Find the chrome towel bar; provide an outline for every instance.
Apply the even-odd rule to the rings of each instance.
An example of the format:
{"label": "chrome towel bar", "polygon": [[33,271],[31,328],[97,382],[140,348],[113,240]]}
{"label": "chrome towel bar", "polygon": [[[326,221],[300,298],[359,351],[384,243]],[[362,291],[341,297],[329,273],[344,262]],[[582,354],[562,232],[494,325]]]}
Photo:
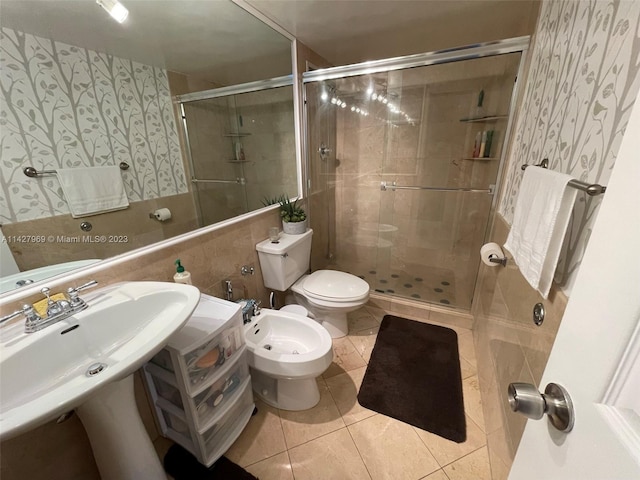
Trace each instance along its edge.
{"label": "chrome towel bar", "polygon": [[[599,184],[590,184],[574,179],[573,179],[568,182],[568,186],[572,187],[585,192],[591,196],[596,196],[605,193],[607,187]],[[549,165],[549,161],[546,157],[541,163],[533,165],[539,167],[547,169]],[[525,170],[529,165],[524,163],[521,167],[522,170]]]}
{"label": "chrome towel bar", "polygon": [[398,186],[395,181],[390,184],[382,180],[380,187],[381,191],[393,190],[391,191],[400,190],[421,190],[443,192],[465,192],[480,193],[493,194],[494,192],[493,186],[488,189],[460,188],[434,187],[412,186]]}
{"label": "chrome towel bar", "polygon": [[[27,176],[31,178],[35,178],[46,175],[53,175],[57,174],[57,170],[45,170],[37,171],[34,167],[28,166],[23,169],[23,173]],[[119,168],[124,171],[129,169],[131,167],[126,162],[122,162],[119,164]]]}

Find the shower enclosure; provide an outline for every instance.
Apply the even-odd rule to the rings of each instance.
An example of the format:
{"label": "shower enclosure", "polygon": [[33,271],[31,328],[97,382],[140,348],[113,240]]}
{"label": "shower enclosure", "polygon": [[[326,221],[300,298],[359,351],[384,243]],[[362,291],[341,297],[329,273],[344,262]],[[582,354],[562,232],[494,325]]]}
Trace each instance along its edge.
{"label": "shower enclosure", "polygon": [[480,260],[479,252],[491,217],[504,155],[504,144],[510,129],[515,83],[528,37],[451,50],[304,73],[307,126],[309,186],[312,226],[324,233],[315,245],[314,269],[322,265],[352,273],[363,278],[378,292],[466,309],[470,309]]}
{"label": "shower enclosure", "polygon": [[183,131],[191,175],[194,197],[200,226],[209,225],[263,207],[266,200],[274,198],[284,193],[294,197],[298,190],[295,156],[294,112],[292,76],[278,78],[178,96],[183,124]]}

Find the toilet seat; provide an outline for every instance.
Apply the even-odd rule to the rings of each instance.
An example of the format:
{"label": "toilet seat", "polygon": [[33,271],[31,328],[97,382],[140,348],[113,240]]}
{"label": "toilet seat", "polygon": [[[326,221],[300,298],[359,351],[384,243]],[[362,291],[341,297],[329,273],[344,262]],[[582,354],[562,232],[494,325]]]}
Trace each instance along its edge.
{"label": "toilet seat", "polygon": [[369,293],[369,285],[363,280],[353,275],[344,272],[332,270],[319,270],[301,279],[300,285],[305,295],[312,299],[340,303],[344,303],[357,302],[368,297]]}

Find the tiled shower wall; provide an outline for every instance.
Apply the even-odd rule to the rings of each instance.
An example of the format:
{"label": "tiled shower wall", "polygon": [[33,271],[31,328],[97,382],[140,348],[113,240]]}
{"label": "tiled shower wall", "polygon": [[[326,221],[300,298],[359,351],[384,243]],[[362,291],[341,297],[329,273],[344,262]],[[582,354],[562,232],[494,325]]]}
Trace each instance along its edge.
{"label": "tiled shower wall", "polygon": [[[536,163],[548,156],[551,169],[568,173],[584,181],[607,183],[640,81],[638,58],[640,42],[637,32],[640,19],[640,1],[560,1],[552,0],[543,2],[532,48],[524,98],[519,107],[517,126],[511,148],[502,196],[489,241],[505,244],[522,175],[519,165]],[[589,198],[579,191],[557,278],[562,284],[554,283],[548,300],[544,300],[528,285],[512,261],[506,268],[481,266],[473,313],[475,317],[474,333],[493,480],[506,479],[526,423],[525,417],[511,412],[506,398],[507,384],[517,381],[538,384],[547,362],[566,304],[571,282],[577,271],[602,197]],[[536,302],[542,302],[547,312],[545,322],[537,328],[532,321],[532,309]]]}

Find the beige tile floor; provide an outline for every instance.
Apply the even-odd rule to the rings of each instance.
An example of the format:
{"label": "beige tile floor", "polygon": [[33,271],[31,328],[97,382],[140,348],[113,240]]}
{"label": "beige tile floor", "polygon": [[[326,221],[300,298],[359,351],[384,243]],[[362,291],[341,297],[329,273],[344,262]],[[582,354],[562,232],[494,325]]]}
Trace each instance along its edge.
{"label": "beige tile floor", "polygon": [[346,338],[334,340],[334,362],[318,380],[321,397],[319,404],[310,410],[299,412],[284,411],[269,406],[256,399],[258,411],[238,439],[227,452],[226,456],[262,480],[460,480],[490,480],[491,476],[474,349],[471,330],[450,326],[458,333],[464,400],[467,424],[467,440],[461,445],[360,406],[356,399],[384,312],[376,308],[366,306],[349,315],[350,332]]}

